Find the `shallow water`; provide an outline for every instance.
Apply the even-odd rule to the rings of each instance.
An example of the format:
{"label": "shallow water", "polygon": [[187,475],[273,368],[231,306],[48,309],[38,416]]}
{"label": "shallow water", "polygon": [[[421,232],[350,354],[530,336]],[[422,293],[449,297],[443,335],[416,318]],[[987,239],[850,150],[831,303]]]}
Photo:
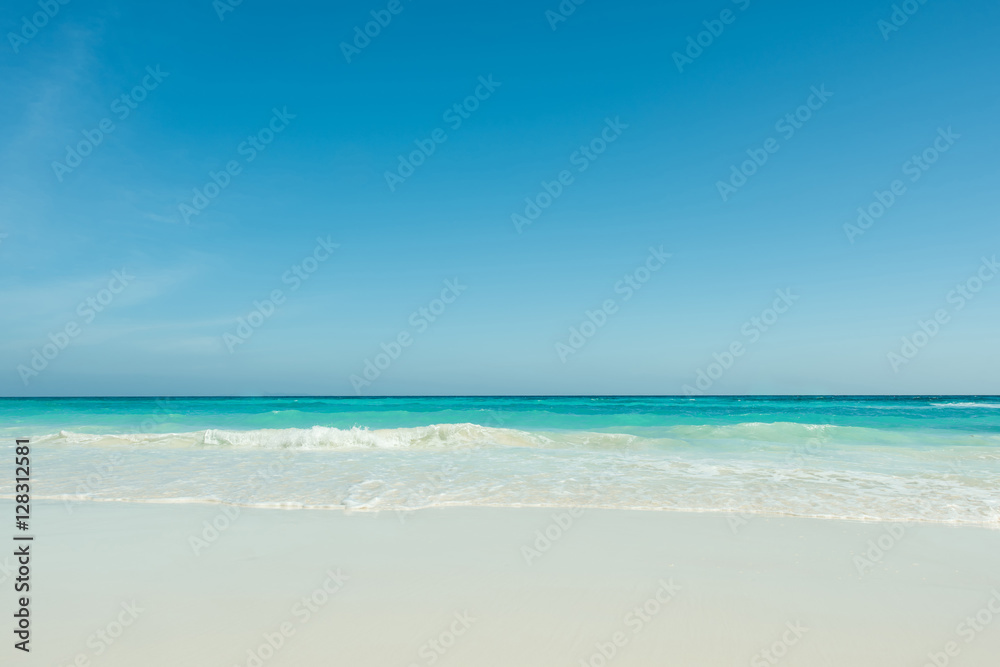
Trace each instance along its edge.
{"label": "shallow water", "polygon": [[[560,506],[757,513],[842,518],[1000,525],[1000,397],[632,397],[304,398],[0,399],[0,436],[32,438],[34,496],[67,501],[223,502],[245,505],[376,510],[404,510],[438,506]],[[0,492],[11,493],[10,482],[1,480]]]}

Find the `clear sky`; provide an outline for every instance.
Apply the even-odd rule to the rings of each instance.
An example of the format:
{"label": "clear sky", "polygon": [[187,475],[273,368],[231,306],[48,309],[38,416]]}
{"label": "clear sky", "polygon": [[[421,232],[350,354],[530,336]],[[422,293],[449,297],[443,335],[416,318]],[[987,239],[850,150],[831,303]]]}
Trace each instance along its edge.
{"label": "clear sky", "polygon": [[988,1],[832,2],[725,0],[678,2],[518,0],[502,3],[354,0],[338,2],[135,2],[10,0],[0,19],[0,388],[1,395],[328,394],[629,394],[726,393],[1000,393],[1000,283],[991,259],[1000,252],[998,229],[1000,6]]}

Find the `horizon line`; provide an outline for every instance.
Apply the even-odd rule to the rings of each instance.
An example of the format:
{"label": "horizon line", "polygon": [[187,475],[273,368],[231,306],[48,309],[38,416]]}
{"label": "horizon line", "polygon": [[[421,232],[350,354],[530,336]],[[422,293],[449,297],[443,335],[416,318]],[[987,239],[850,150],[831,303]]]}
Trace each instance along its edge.
{"label": "horizon line", "polygon": [[988,394],[707,394],[692,396],[681,394],[470,394],[374,395],[370,396],[311,394],[237,395],[214,394],[196,395],[140,395],[60,395],[38,396],[0,396],[0,400],[77,399],[269,399],[301,398],[366,400],[379,399],[480,398],[520,398],[531,399],[554,398],[681,398],[690,400],[713,398],[887,398],[911,399],[916,398],[995,398],[1000,399],[1000,395]]}

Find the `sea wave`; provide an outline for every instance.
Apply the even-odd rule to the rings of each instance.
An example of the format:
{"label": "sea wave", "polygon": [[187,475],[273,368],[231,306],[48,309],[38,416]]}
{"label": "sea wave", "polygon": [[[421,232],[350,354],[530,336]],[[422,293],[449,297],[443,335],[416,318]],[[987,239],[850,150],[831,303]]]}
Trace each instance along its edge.
{"label": "sea wave", "polygon": [[[33,487],[35,497],[67,501],[212,502],[260,507],[406,511],[434,507],[594,507],[618,509],[732,512],[889,521],[930,521],[1000,525],[1000,435],[940,430],[909,431],[817,424],[747,422],[727,425],[690,425],[636,428],[634,433],[587,431],[530,431],[465,423],[385,429],[315,427],[302,429],[209,430],[161,434],[96,434],[62,431],[33,439],[33,464],[44,473]],[[0,495],[13,491],[11,481],[0,479]]]}
{"label": "sea wave", "polygon": [[[355,427],[348,429],[319,426],[310,428],[262,429],[244,431],[213,429],[182,433],[150,434],[94,434],[64,431],[35,438],[36,444],[65,445],[188,448],[343,450],[354,449],[410,450],[459,449],[481,446],[526,447],[545,447],[557,444],[554,440],[543,434],[464,423],[460,424],[440,424],[420,427],[389,429],[371,429]],[[633,440],[634,436],[608,434],[604,436],[609,443]]]}
{"label": "sea wave", "polygon": [[942,430],[905,430],[788,422],[747,422],[727,425],[683,425],[635,428],[633,433],[573,430],[545,430],[533,431],[485,426],[471,423],[448,423],[406,428],[372,429],[357,427],[346,429],[326,427],[242,430],[211,429],[179,433],[148,433],[94,434],[65,430],[37,437],[36,444],[64,446],[179,448],[343,450],[460,450],[474,448],[582,449],[598,451],[666,450],[696,446],[835,446],[889,447],[908,446],[941,447],[968,445],[1000,448],[1000,434]]}
{"label": "sea wave", "polygon": [[1000,403],[963,402],[953,402],[949,403],[932,403],[931,405],[935,407],[960,408],[975,408],[996,409],[1000,409]]}

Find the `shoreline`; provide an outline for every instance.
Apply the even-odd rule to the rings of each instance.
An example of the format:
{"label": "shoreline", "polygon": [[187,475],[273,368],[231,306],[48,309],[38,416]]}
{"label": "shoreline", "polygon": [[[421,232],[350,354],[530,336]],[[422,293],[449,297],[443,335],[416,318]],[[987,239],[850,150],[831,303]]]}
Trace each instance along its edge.
{"label": "shoreline", "polygon": [[417,507],[383,508],[365,508],[328,505],[299,505],[292,503],[244,503],[205,498],[160,498],[138,499],[84,498],[67,495],[34,495],[36,501],[65,504],[100,503],[146,505],[201,505],[214,506],[221,505],[249,509],[290,511],[341,512],[347,514],[412,513],[437,510],[463,509],[568,511],[572,510],[685,514],[696,515],[713,515],[779,519],[796,519],[869,524],[931,525],[978,528],[1000,532],[1000,520],[985,522],[944,520],[916,518],[910,519],[896,519],[873,517],[851,517],[828,515],[807,515],[775,512],[771,511],[682,508],[612,507],[576,504],[572,505],[548,505],[462,504],[442,504]]}

